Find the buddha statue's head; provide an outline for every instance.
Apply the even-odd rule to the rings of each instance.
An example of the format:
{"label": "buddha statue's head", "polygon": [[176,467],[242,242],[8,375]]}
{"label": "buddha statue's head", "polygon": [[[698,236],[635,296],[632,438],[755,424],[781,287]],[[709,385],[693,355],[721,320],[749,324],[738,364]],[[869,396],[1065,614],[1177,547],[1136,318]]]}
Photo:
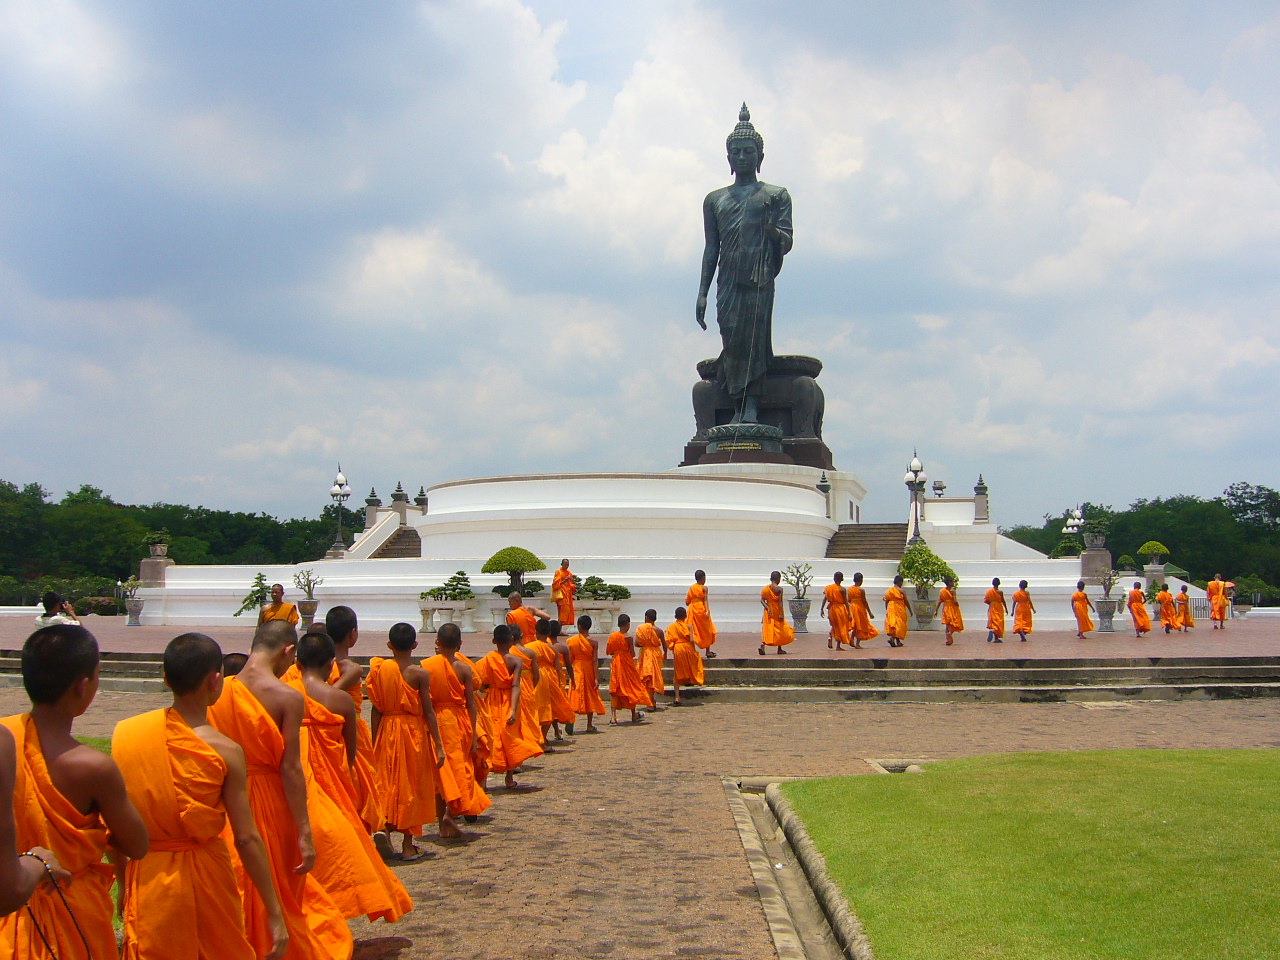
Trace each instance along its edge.
{"label": "buddha statue's head", "polygon": [[751,173],[760,171],[764,155],[764,145],[763,138],[750,122],[750,112],[744,101],[740,111],[739,121],[726,139],[727,156],[730,168],[734,173]]}

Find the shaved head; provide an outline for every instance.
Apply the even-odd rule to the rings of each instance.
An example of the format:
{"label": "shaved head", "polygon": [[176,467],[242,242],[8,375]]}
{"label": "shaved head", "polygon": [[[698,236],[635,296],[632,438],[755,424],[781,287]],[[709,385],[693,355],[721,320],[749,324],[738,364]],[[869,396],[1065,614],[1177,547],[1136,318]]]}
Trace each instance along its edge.
{"label": "shaved head", "polygon": [[275,620],[259,625],[255,632],[251,645],[251,651],[261,651],[271,654],[275,653],[290,645],[297,644],[297,633],[295,627],[286,621]]}

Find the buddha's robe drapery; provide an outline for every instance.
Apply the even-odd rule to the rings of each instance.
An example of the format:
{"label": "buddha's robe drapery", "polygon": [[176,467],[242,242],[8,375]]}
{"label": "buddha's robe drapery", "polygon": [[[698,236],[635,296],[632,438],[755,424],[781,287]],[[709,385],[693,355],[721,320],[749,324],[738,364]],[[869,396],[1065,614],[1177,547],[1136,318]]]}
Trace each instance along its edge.
{"label": "buddha's robe drapery", "polygon": [[476,699],[477,752],[473,758],[473,765],[476,771],[475,779],[482,787],[490,769],[490,759],[495,738],[492,718],[485,694],[481,692],[481,684],[475,672],[477,664],[459,652],[455,658],[471,667],[473,672],[473,686]]}
{"label": "buddha's robe drapery", "polygon": [[998,588],[992,587],[987,590],[983,600],[988,606],[987,629],[998,639],[1003,638],[1005,630],[1006,609],[1004,600]]}
{"label": "buddha's robe drapery", "polygon": [[685,601],[687,612],[687,621],[693,642],[701,649],[709,650],[716,641],[717,631],[710,615],[707,600],[707,590],[705,585],[694,582],[687,590]]}
{"label": "buddha's robe drapery", "polygon": [[552,578],[551,597],[557,608],[557,619],[563,624],[576,624],[574,599],[576,591],[571,571],[561,567],[556,570]]}
{"label": "buddha's robe drapery", "polygon": [[506,618],[507,625],[515,626],[520,632],[520,644],[530,643],[536,639],[536,623],[538,618],[526,607],[522,606],[508,611]]}
{"label": "buddha's robe drapery", "polygon": [[905,640],[908,630],[908,616],[905,595],[901,589],[896,586],[890,586],[884,595],[884,600],[887,604],[885,616],[885,633],[889,636],[899,640]]}
{"label": "buddha's robe drapery", "polygon": [[645,623],[636,628],[636,643],[639,651],[638,670],[647,691],[651,694],[666,692],[662,670],[664,659],[661,637],[655,624]]}
{"label": "buddha's robe drapery", "polygon": [[609,687],[613,707],[620,709],[630,709],[639,705],[653,707],[654,703],[640,675],[637,663],[632,653],[626,636],[620,631],[613,631],[608,640],[606,653],[612,657],[610,671],[610,682]]}
{"label": "buddha's robe drapery", "polygon": [[599,694],[596,667],[596,657],[589,639],[581,634],[576,634],[568,639],[567,644],[570,651],[573,674],[569,696],[570,705],[576,715],[605,714],[605,709]]}
{"label": "buddha's robe drapery", "polygon": [[491,805],[490,797],[476,783],[475,770],[470,751],[474,729],[468,712],[465,686],[446,656],[438,654],[422,661],[422,666],[429,676],[431,698],[446,755],[445,769],[452,773],[443,796],[452,815],[479,815]]}
{"label": "buddha's robe drapery", "polygon": [[940,589],[938,602],[942,612],[943,625],[953,633],[963,632],[964,626],[962,611],[953,591],[945,587]]}
{"label": "buddha's robe drapery", "polygon": [[533,676],[533,656],[525,653],[517,646],[513,644],[509,652],[521,660],[522,666],[520,682],[522,694],[519,708],[521,735],[524,739],[540,744],[545,744],[545,738],[537,714],[537,691]]}
{"label": "buddha's robe drapery", "polygon": [[879,635],[879,631],[872,625],[868,606],[865,599],[865,593],[862,587],[855,585],[850,585],[846,589],[850,612],[851,624],[851,636],[859,642],[873,638]]}
{"label": "buddha's robe drapery", "polygon": [[795,637],[794,630],[786,621],[783,613],[782,595],[775,593],[771,585],[763,588],[760,594],[764,607],[762,615],[762,644],[766,646],[782,647],[794,641]]}
{"label": "buddha's robe drapery", "polygon": [[1078,632],[1085,633],[1095,630],[1095,625],[1091,618],[1088,598],[1086,593],[1082,590],[1076,590],[1071,597],[1072,610],[1077,622]]}
{"label": "buddha's robe drapery", "polygon": [[1171,630],[1178,630],[1182,629],[1173,595],[1166,590],[1162,590],[1157,593],[1156,601],[1159,605],[1160,611],[1161,624]]}
{"label": "buddha's robe drapery", "polygon": [[1183,630],[1195,627],[1195,622],[1191,607],[1189,594],[1180,592],[1175,598],[1175,602],[1178,610],[1179,624]]}
{"label": "buddha's robe drapery", "polygon": [[529,759],[543,753],[540,743],[522,738],[519,721],[508,724],[512,706],[514,678],[502,654],[496,650],[492,650],[474,665],[476,685],[488,687],[485,697],[491,719],[493,737],[489,762],[491,770],[502,773],[513,770]]}
{"label": "buddha's robe drapery", "polygon": [[1012,597],[1014,620],[1014,633],[1031,633],[1033,628],[1033,613],[1031,607],[1031,598],[1027,591],[1020,589],[1015,591]]}
{"label": "buddha's robe drapery", "polygon": [[1129,590],[1127,605],[1132,617],[1136,632],[1140,634],[1149,632],[1151,625],[1150,617],[1146,609],[1144,592],[1140,589]]}
{"label": "buddha's robe drapery", "polygon": [[259,624],[277,620],[285,621],[296,626],[300,621],[300,616],[296,605],[283,600],[278,607],[269,604],[260,609]]}
{"label": "buddha's robe drapery", "polygon": [[428,734],[418,691],[405,682],[403,674],[395,659],[371,658],[366,690],[371,702],[381,715],[374,747],[375,770],[380,788],[385,822],[395,830],[420,836],[422,826],[437,821],[435,798],[439,788],[434,742]]}
{"label": "buddha's robe drapery", "polygon": [[851,620],[846,591],[841,585],[833,583],[827,585],[824,589],[824,596],[826,603],[826,613],[829,623],[829,637],[840,644],[848,643],[850,639]]}
{"label": "buddha's robe drapery", "polygon": [[675,685],[701,686],[705,683],[704,665],[692,641],[687,621],[675,621],[666,629],[665,638],[673,657]]}
{"label": "buddha's robe drapery", "polygon": [[1206,594],[1210,602],[1210,619],[1224,624],[1228,610],[1227,594],[1224,581],[1212,580],[1206,586]]}
{"label": "buddha's robe drapery", "polygon": [[541,682],[537,685],[540,723],[547,724],[552,722],[573,723],[574,715],[563,686],[559,681],[560,672],[559,655],[553,646],[545,640],[539,639],[528,645],[536,654],[541,672]]}

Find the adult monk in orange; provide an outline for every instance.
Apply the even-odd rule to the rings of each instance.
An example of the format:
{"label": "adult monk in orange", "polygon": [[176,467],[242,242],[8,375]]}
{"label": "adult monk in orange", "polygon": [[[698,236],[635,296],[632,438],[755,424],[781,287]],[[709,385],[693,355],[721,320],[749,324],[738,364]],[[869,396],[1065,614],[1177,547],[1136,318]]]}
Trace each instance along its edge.
{"label": "adult monk in orange", "polygon": [[520,787],[515,778],[516,769],[527,760],[543,753],[541,746],[522,737],[519,722],[519,701],[523,694],[519,676],[523,668],[521,660],[509,652],[512,642],[512,628],[506,624],[500,624],[493,629],[494,649],[474,664],[474,682],[484,695],[491,718],[493,733],[490,761],[491,770],[505,774],[505,786],[509,789]]}
{"label": "adult monk in orange", "polygon": [[294,604],[283,600],[284,588],[282,584],[277,583],[272,585],[270,592],[271,602],[262,607],[258,620],[259,624],[277,620],[286,622],[291,625],[296,627],[300,620],[300,616],[297,608]]}
{"label": "adult monk in orange", "polygon": [[780,584],[781,576],[780,571],[773,571],[770,576],[770,583],[761,589],[760,602],[763,609],[762,620],[762,641],[758,651],[759,655],[765,655],[765,646],[776,647],[776,653],[780,655],[785,653],[782,647],[794,641],[794,629],[787,624],[783,613],[782,602],[783,591]]}
{"label": "adult monk in orange", "polygon": [[710,614],[709,605],[709,594],[705,585],[706,577],[705,572],[699,569],[694,572],[695,583],[688,588],[685,600],[687,609],[688,623],[693,643],[704,651],[708,659],[714,658],[718,655],[711,649],[716,641],[717,631]]}
{"label": "adult monk in orange", "polygon": [[223,685],[221,649],[209,636],[189,632],[170,641],[164,653],[164,681],[173,694],[173,705],[118,722],[112,738],[112,755],[120,764],[130,797],[140,814],[149,834],[149,851],[144,858],[127,862],[122,897],[125,960],[254,960],[256,954],[245,933],[242,903],[232,859],[222,834],[229,822],[240,862],[263,903],[272,939],[269,960],[282,957],[290,939],[274,885],[266,850],[249,805],[246,765],[242,748],[208,724],[207,709],[218,700]]}
{"label": "adult monk in orange", "polygon": [[1002,643],[1005,629],[1005,621],[1007,609],[1003,592],[1000,588],[1000,578],[993,578],[992,587],[987,590],[984,596],[984,602],[988,607],[988,616],[987,620],[988,632],[987,642]]}
{"label": "adult monk in orange", "polygon": [[1020,638],[1020,642],[1026,642],[1026,635],[1032,632],[1035,607],[1028,590],[1028,584],[1027,580],[1020,580],[1019,589],[1015,591],[1012,598],[1014,619],[1014,631]]}
{"label": "adult monk in orange", "polygon": [[575,619],[575,611],[574,598],[576,594],[576,587],[573,575],[569,568],[569,559],[562,559],[561,566],[554,572],[551,590],[551,598],[557,607],[557,619],[562,623],[573,623]]}
{"label": "adult monk in orange", "polygon": [[[295,656],[296,632],[288,622],[276,620],[260,625],[255,632],[248,660],[239,674],[226,680],[218,700],[207,710],[210,724],[241,747],[245,757],[250,808],[266,849],[272,878],[290,937],[286,960],[350,959],[353,947],[352,935],[340,910],[311,873],[316,856],[307,804],[306,779],[301,756],[301,727],[304,711],[304,696],[278,679]],[[246,866],[236,857],[235,861],[246,932],[259,957],[271,951],[274,940],[265,904],[249,880]]]}
{"label": "adult monk in orange", "polygon": [[1213,629],[1225,629],[1225,621],[1228,611],[1228,601],[1226,585],[1220,572],[1206,586],[1206,595],[1210,602],[1210,618]]}
{"label": "adult monk in orange", "polygon": [[1127,605],[1132,617],[1135,629],[1135,636],[1140,638],[1144,634],[1150,631],[1151,621],[1145,606],[1145,595],[1140,582],[1135,580],[1133,587],[1128,593]]}
{"label": "adult monk in orange", "polygon": [[1191,607],[1187,584],[1182,584],[1179,594],[1174,598],[1178,611],[1178,618],[1181,629],[1184,631],[1195,628],[1195,622]]}
{"label": "adult monk in orange", "polygon": [[880,633],[871,623],[871,611],[862,585],[864,579],[861,572],[855,572],[852,584],[846,590],[850,613],[850,635],[854,649],[861,649],[862,641],[874,638]]}
{"label": "adult monk in orange", "polygon": [[850,629],[851,625],[847,595],[843,585],[843,572],[838,571],[833,574],[833,582],[825,587],[823,598],[820,608],[820,616],[826,616],[829,622],[828,647],[840,651],[845,643],[850,642]]}
{"label": "adult monk in orange", "polygon": [[445,779],[445,788],[440,799],[454,816],[477,817],[491,805],[491,800],[475,781],[474,758],[479,748],[477,731],[478,713],[472,668],[456,658],[461,644],[461,631],[457,624],[450,622],[442,625],[436,633],[435,655],[422,661],[422,667],[428,675],[432,704],[435,711],[446,758],[442,771],[448,771],[453,776]]}
{"label": "adult monk in orange", "polygon": [[[636,631],[636,644],[639,649],[639,657],[638,668],[641,679],[652,701],[655,694],[665,693],[665,685],[662,671],[667,652],[667,646],[661,631],[656,626],[657,610],[651,608],[645,611],[645,621]],[[658,709],[655,702],[654,710]]]}
{"label": "adult monk in orange", "polygon": [[1169,634],[1172,630],[1182,630],[1173,596],[1169,591],[1167,583],[1162,585],[1156,596],[1156,601],[1159,605],[1161,622],[1165,633]]}
{"label": "adult monk in orange", "polygon": [[[537,689],[543,680],[541,669],[536,652],[529,647],[525,646],[523,634],[513,632],[511,646],[509,652],[521,660],[522,668],[520,679],[522,690],[522,695],[519,706],[521,735],[524,739],[543,745],[545,738],[540,721]],[[531,618],[529,622],[533,635],[529,638],[529,643],[536,642],[536,621]],[[526,608],[520,607],[511,612],[527,612]],[[509,621],[508,625],[520,629],[515,622]]]}
{"label": "adult monk in orange", "polygon": [[1086,639],[1085,634],[1094,630],[1095,626],[1090,616],[1090,611],[1095,609],[1084,590],[1085,584],[1081,579],[1076,586],[1076,590],[1071,597],[1072,608],[1078,627],[1077,639]]}
{"label": "adult monk in orange", "polygon": [[541,619],[550,619],[549,614],[539,608],[524,606],[522,594],[514,589],[508,596],[509,610],[505,621],[519,630],[519,637],[515,638],[517,642],[522,644],[531,642],[536,639],[536,620]]}
{"label": "adult monk in orange", "polygon": [[[538,713],[544,744],[548,730],[552,730],[556,741],[562,740],[560,724],[573,724],[575,716],[570,705],[565,688],[559,681],[562,671],[561,654],[552,643],[553,624],[558,621],[539,619],[535,626],[537,639],[526,647],[534,651],[539,666],[540,678],[536,688]],[[564,655],[567,660],[567,647]]]}
{"label": "adult monk in orange", "polygon": [[393,922],[412,909],[412,902],[400,881],[388,870],[360,818],[351,771],[357,752],[356,715],[350,696],[330,685],[328,678],[336,658],[336,648],[328,634],[317,630],[306,633],[298,643],[297,656],[303,679],[289,684],[304,694],[303,757],[308,789],[308,807],[317,853],[313,875],[323,885],[345,917],[352,919],[362,916]]}
{"label": "adult monk in orange", "polygon": [[944,578],[944,585],[939,594],[938,602],[942,612],[942,619],[946,634],[945,645],[954,645],[954,635],[964,631],[963,615],[955,594],[955,580],[949,576]]}
{"label": "adult monk in orange", "polygon": [[73,721],[91,705],[98,688],[99,650],[94,636],[81,625],[55,624],[37,630],[25,641],[21,657],[22,681],[32,704],[32,711],[0,720],[14,740],[15,768],[13,801],[16,848],[25,851],[48,850],[67,874],[56,889],[48,883],[36,888],[25,908],[0,920],[0,958],[56,957],[62,960],[99,960],[118,956],[112,923],[111,866],[102,862],[104,856],[144,857],[148,849],[148,832],[128,796],[120,769],[112,759],[79,742],[72,734]]}
{"label": "adult monk in orange", "polygon": [[417,646],[416,631],[408,622],[394,624],[388,632],[388,645],[393,658],[371,658],[367,688],[372,707],[372,732],[378,781],[382,789],[386,840],[375,834],[380,853],[390,847],[389,834],[394,831],[402,834],[401,859],[407,861],[421,859],[424,854],[414,842],[425,824],[439,822],[440,837],[456,837],[461,833],[450,816],[438,817],[436,797],[441,788],[438,770],[445,763],[445,753],[430,695],[429,678],[419,664],[412,661],[412,653]]}
{"label": "adult monk in orange", "polygon": [[610,684],[611,704],[610,725],[617,725],[616,712],[619,707],[631,710],[633,724],[641,722],[642,716],[638,709],[642,704],[651,708],[655,705],[641,678],[635,658],[635,652],[632,640],[627,634],[630,624],[630,617],[626,614],[618,614],[618,630],[611,633],[607,643],[606,653],[612,657],[610,671]]}
{"label": "adult monk in orange", "polygon": [[597,669],[598,655],[598,642],[588,636],[593,622],[590,616],[582,615],[577,620],[578,633],[570,637],[567,643],[571,658],[572,678],[569,696],[570,705],[576,715],[586,715],[586,732],[591,733],[597,732],[593,721],[595,715],[604,715],[605,709],[599,694],[599,683]]}
{"label": "adult monk in orange", "polygon": [[674,612],[675,621],[665,630],[665,642],[672,653],[674,666],[673,679],[674,705],[681,705],[680,688],[682,684],[686,686],[701,686],[705,683],[704,667],[691,638],[686,608],[682,606],[676,608]]}
{"label": "adult monk in orange", "polygon": [[886,592],[883,599],[886,607],[885,618],[885,631],[889,645],[893,647],[902,647],[908,631],[908,615],[912,614],[912,609],[903,589],[903,576],[896,575],[891,586]]}

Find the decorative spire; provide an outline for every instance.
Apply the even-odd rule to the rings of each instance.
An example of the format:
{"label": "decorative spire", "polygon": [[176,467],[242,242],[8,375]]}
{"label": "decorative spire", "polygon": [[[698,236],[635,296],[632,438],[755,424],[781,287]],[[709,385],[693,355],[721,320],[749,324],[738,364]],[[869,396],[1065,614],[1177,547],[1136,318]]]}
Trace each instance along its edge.
{"label": "decorative spire", "polygon": [[750,120],[750,112],[744,100],[740,110],[739,121],[726,139],[726,148],[736,139],[750,139],[755,141],[759,154],[764,155],[764,142],[762,137],[752,124]]}
{"label": "decorative spire", "polygon": [[414,498],[414,503],[420,507],[424,507],[427,505],[428,499],[425,493],[425,487],[421,484],[418,493]]}
{"label": "decorative spire", "polygon": [[402,501],[406,503],[409,499],[408,495],[403,488],[402,483],[398,482],[396,487],[392,495],[392,502],[398,502]]}
{"label": "decorative spire", "polygon": [[988,488],[983,479],[983,475],[980,474],[977,485],[975,485],[974,490],[975,495],[986,495],[988,492]]}
{"label": "decorative spire", "polygon": [[381,506],[382,502],[376,493],[376,491],[372,486],[370,492],[365,500],[366,506]]}

